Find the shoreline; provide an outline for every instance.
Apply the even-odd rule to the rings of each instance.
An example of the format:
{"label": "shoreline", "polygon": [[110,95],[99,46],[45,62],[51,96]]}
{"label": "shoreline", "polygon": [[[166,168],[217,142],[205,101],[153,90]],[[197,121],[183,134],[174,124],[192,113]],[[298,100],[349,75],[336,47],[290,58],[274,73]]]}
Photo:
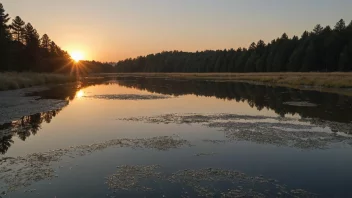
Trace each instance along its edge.
{"label": "shoreline", "polygon": [[32,87],[37,86],[43,86],[53,84],[60,84],[74,82],[77,80],[75,77],[63,74],[50,73],[46,73],[24,72],[9,72],[1,73],[0,71],[0,91],[4,91],[20,89]]}
{"label": "shoreline", "polygon": [[105,77],[137,77],[160,78],[166,78],[182,80],[208,80],[216,82],[240,82],[261,85],[275,87],[283,87],[303,90],[312,91],[341,94],[343,95],[352,96],[352,72],[338,72],[334,73],[111,73],[99,74]]}
{"label": "shoreline", "polygon": [[7,123],[11,123],[14,121],[19,120],[23,117],[49,111],[61,109],[68,105],[68,101],[65,100],[53,99],[38,100],[39,96],[28,96],[27,94],[39,91],[43,91],[51,89],[47,86],[37,86],[35,87],[25,88],[21,89],[4,91],[0,91],[0,126]]}

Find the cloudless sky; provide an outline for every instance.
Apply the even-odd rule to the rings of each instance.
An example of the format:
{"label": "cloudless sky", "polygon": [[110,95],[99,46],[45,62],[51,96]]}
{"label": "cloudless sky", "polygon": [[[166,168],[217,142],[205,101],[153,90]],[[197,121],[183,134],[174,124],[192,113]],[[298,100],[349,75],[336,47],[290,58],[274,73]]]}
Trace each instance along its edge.
{"label": "cloudless sky", "polygon": [[70,52],[78,50],[84,52],[87,59],[93,59],[103,61],[116,61],[131,57],[164,51],[172,50],[193,51],[211,49],[218,49],[248,47],[251,42],[261,39],[267,42],[280,36],[285,32],[290,36],[296,35],[300,36],[304,30],[312,30],[316,24],[329,25],[333,27],[338,20],[342,18],[348,23],[352,20],[352,0],[59,0],[55,1],[49,0],[0,0],[6,11],[11,17],[20,16],[24,21],[29,22],[36,28],[41,35],[47,33],[59,46]]}

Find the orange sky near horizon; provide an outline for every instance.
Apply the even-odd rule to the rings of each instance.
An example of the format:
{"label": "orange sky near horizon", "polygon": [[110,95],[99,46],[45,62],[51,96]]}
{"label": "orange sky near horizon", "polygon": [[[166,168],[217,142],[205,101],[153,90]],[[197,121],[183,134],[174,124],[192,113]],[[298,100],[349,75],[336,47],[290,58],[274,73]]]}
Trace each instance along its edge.
{"label": "orange sky near horizon", "polygon": [[142,0],[106,0],[102,1],[90,0],[65,0],[57,1],[37,0],[33,1],[23,0],[2,0],[6,12],[13,18],[18,15],[26,22],[30,22],[38,31],[41,35],[46,33],[61,47],[71,53],[75,51],[83,53],[85,59],[103,61],[116,61],[148,54],[171,50],[188,51],[226,49],[242,47],[248,47],[251,42],[261,39],[268,42],[280,36],[285,32],[290,36],[296,35],[300,36],[304,30],[312,30],[316,24],[329,25],[333,26],[341,18],[345,19],[347,24],[352,18],[352,13],[349,9],[352,5],[352,1],[346,0],[333,1],[327,0],[313,0],[309,1],[303,0],[290,1],[286,0],[239,0],[235,1],[229,0],[218,1],[214,0],[183,0],[175,1],[153,0],[148,1]]}

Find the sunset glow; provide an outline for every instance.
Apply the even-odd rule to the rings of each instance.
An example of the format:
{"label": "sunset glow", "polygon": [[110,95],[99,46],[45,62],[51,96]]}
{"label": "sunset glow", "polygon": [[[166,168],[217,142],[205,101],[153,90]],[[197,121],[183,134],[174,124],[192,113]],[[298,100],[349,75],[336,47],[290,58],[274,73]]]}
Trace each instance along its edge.
{"label": "sunset glow", "polygon": [[[157,52],[172,50],[189,51],[194,52],[204,50],[228,49],[242,47],[248,47],[252,42],[261,39],[267,43],[280,36],[285,32],[291,37],[295,35],[300,36],[304,30],[311,30],[318,23],[324,26],[329,25],[333,27],[338,20],[343,18],[349,22],[352,18],[352,14],[349,10],[352,5],[352,1],[347,0],[335,1],[323,0],[301,1],[280,1],[270,0],[270,4],[266,1],[234,1],[228,0],[220,1],[192,1],[188,0],[182,1],[165,1],[161,0],[141,1],[122,1],[113,0],[97,1],[91,0],[83,1],[79,0],[71,1],[66,0],[60,1],[37,0],[31,1],[1,0],[7,12],[13,18],[18,15],[23,17],[26,22],[31,22],[41,34],[46,33],[62,48],[69,51],[76,50],[84,51],[84,59],[100,61],[117,61]],[[42,17],[53,15],[51,7],[55,7],[55,23]],[[218,17],[210,17],[208,13],[212,13]],[[246,10],[256,10],[255,14]]]}
{"label": "sunset glow", "polygon": [[78,51],[74,51],[70,53],[71,58],[76,62],[78,62],[84,59],[84,54],[82,52]]}
{"label": "sunset glow", "polygon": [[84,96],[84,92],[81,90],[76,93],[76,98],[82,98]]}

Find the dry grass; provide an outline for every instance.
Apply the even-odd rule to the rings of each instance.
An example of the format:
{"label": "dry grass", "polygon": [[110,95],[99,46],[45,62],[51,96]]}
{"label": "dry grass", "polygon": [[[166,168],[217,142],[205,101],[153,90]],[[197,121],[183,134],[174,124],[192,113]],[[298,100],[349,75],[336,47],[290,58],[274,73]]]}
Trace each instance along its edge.
{"label": "dry grass", "polygon": [[352,73],[344,73],[340,72],[332,73],[311,73],[132,73],[126,74],[122,73],[117,75],[122,76],[135,76],[156,77],[160,77],[164,78],[167,77],[171,78],[192,79],[201,79],[221,81],[249,81],[258,82],[276,85],[280,85],[303,86],[322,87],[329,88],[352,88]]}
{"label": "dry grass", "polygon": [[134,77],[164,78],[165,79],[170,78],[174,79],[195,80],[207,80],[221,82],[245,82],[255,84],[262,84],[272,86],[277,86],[307,90],[311,90],[323,92],[334,93],[352,96],[352,72],[344,72],[322,73],[315,72],[297,73],[288,72],[286,73],[129,73],[107,74],[105,76]]}
{"label": "dry grass", "polygon": [[7,72],[5,73],[0,73],[0,91],[24,88],[38,85],[53,84],[72,82],[76,80],[75,78],[67,75],[59,74],[39,73],[25,72],[21,73],[13,72]]}

